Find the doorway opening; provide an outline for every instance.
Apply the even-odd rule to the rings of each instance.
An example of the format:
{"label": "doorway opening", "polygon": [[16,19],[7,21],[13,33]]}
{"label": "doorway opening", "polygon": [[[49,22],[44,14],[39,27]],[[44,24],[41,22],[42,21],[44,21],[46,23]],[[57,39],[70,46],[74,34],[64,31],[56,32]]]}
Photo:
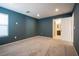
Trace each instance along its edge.
{"label": "doorway opening", "polygon": [[56,19],[54,20],[53,21],[53,39],[61,39],[61,19]]}

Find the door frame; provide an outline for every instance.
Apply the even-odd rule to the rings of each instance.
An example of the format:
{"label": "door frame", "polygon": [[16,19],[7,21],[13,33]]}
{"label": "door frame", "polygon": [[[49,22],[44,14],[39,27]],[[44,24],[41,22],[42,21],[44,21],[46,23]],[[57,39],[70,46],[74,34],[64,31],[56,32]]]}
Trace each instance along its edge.
{"label": "door frame", "polygon": [[[52,35],[53,39],[56,39],[55,34],[55,23],[56,21],[54,20],[61,20],[59,19],[63,20],[60,18],[56,18],[58,19],[53,19],[52,24],[53,27],[52,28],[53,32],[52,30]],[[58,39],[62,39],[60,38],[62,37],[58,38]]]}
{"label": "door frame", "polygon": [[55,24],[55,19],[53,19],[52,24],[53,27],[52,28],[53,32],[52,30],[52,36],[54,40],[54,24],[55,26],[54,22]]}

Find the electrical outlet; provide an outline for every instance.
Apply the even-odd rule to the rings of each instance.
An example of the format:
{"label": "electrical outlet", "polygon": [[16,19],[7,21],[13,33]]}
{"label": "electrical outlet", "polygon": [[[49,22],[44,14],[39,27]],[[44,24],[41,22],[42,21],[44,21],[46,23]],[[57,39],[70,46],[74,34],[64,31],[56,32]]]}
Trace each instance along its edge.
{"label": "electrical outlet", "polygon": [[16,22],[16,26],[18,23],[19,22]]}
{"label": "electrical outlet", "polygon": [[18,37],[15,36],[14,38],[16,39]]}

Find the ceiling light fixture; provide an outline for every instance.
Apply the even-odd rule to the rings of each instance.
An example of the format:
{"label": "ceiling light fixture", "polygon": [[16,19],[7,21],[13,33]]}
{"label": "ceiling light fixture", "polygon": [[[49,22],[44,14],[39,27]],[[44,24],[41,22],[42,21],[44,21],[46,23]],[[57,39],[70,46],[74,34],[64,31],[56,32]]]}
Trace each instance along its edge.
{"label": "ceiling light fixture", "polygon": [[37,14],[38,17],[41,15]]}
{"label": "ceiling light fixture", "polygon": [[60,10],[57,8],[54,10],[57,12]]}

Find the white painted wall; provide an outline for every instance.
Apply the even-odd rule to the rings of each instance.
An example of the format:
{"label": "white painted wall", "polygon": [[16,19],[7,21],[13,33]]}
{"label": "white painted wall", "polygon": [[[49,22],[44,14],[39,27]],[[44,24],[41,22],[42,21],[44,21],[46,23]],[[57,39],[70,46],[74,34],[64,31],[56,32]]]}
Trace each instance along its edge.
{"label": "white painted wall", "polygon": [[73,42],[73,37],[74,29],[73,31],[74,25],[74,13],[72,17],[62,18],[61,25],[62,33],[61,31],[61,36],[62,40],[69,41],[69,42]]}

